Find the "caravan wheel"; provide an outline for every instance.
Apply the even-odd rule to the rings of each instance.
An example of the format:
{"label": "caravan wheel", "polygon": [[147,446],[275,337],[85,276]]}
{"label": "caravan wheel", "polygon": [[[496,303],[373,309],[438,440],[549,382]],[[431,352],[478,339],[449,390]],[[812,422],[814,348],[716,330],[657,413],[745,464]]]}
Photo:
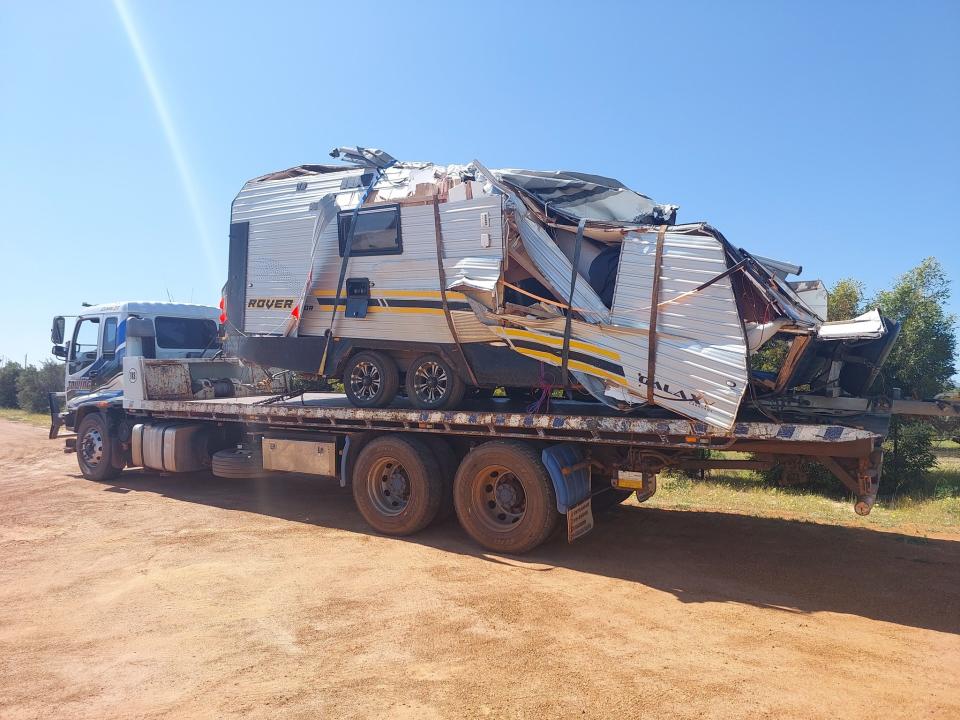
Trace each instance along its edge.
{"label": "caravan wheel", "polygon": [[365,408],[385,407],[394,399],[399,385],[399,375],[395,362],[388,356],[378,352],[360,352],[348,361],[343,377],[344,391],[353,406]]}
{"label": "caravan wheel", "polygon": [[418,409],[431,410],[455,408],[462,400],[466,389],[463,381],[457,373],[447,362],[437,355],[430,354],[417,358],[406,371],[406,393],[411,403]]}

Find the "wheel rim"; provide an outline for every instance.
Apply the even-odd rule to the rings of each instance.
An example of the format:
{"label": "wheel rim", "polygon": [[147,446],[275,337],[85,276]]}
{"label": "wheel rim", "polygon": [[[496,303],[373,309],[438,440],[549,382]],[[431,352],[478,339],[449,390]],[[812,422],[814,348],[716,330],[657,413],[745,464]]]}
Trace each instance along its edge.
{"label": "wheel rim", "polygon": [[410,491],[410,481],[407,472],[401,463],[392,457],[384,457],[375,464],[370,473],[367,480],[367,488],[368,496],[378,512],[383,515],[390,516],[398,515],[405,510],[409,501]]}
{"label": "wheel rim", "polygon": [[352,370],[350,376],[350,384],[351,390],[355,396],[363,400],[373,400],[378,394],[382,386],[382,378],[380,370],[375,363],[365,360],[357,363]]}
{"label": "wheel rim", "polygon": [[472,484],[472,504],[478,511],[476,515],[479,521],[488,529],[495,532],[508,532],[514,529],[524,517],[526,509],[526,496],[520,478],[506,467],[499,465],[492,465],[484,468],[477,473]]}
{"label": "wheel rim", "polygon": [[449,380],[446,370],[438,363],[434,361],[427,361],[417,367],[414,377],[414,391],[419,399],[424,402],[433,403],[443,398],[447,393],[449,385]]}
{"label": "wheel rim", "polygon": [[99,465],[103,458],[103,436],[97,428],[89,428],[83,436],[80,446],[80,450],[81,456],[85,464],[89,467],[95,467]]}

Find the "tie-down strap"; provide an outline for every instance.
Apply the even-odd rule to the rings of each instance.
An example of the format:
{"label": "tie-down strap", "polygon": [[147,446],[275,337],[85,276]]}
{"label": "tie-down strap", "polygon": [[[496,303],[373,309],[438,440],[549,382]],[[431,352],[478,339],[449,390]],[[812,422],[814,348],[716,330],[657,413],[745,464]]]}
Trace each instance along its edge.
{"label": "tie-down strap", "polygon": [[657,337],[657,326],[661,285],[661,277],[664,241],[667,225],[661,225],[657,233],[655,257],[653,271],[651,310],[648,337],[648,354],[646,383],[647,387],[647,403],[651,405],[655,404],[654,395],[655,384],[654,379],[656,367]]}

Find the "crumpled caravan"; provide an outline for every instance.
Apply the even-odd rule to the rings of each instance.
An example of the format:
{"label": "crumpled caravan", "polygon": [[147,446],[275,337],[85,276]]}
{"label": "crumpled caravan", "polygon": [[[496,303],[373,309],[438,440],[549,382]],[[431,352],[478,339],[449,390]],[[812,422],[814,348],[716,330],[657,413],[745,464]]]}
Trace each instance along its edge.
{"label": "crumpled caravan", "polygon": [[[625,411],[655,406],[722,430],[733,428],[745,399],[860,396],[870,387],[896,336],[897,327],[874,311],[852,321],[826,323],[826,290],[820,281],[786,281],[802,268],[749,254],[706,223],[676,224],[676,206],[659,204],[610,178],[582,173],[487,168],[477,160],[463,166],[399,161],[379,150],[349,146],[331,152],[342,164],[304,165],[249,180],[234,201],[231,216],[229,274],[224,297],[232,350],[245,361],[342,379],[350,402],[359,407],[385,407],[402,390],[416,409],[456,408],[470,388],[575,388],[609,406]],[[750,373],[750,355],[775,337],[790,344],[778,373]]]}

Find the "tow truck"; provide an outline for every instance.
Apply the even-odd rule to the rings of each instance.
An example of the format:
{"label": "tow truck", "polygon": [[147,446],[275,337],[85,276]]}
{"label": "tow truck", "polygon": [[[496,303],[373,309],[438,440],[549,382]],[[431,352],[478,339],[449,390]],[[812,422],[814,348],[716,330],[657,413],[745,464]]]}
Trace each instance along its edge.
{"label": "tow truck", "polygon": [[[284,375],[225,356],[217,323],[219,309],[184,304],[127,302],[86,308],[78,317],[70,340],[64,343],[64,316],[53,319],[54,354],[66,360],[65,391],[51,398],[51,439],[67,427],[66,452],[75,452],[84,478],[107,483],[127,468],[145,468],[166,473],[210,471],[217,477],[240,479],[276,477],[283,473],[309,474],[351,486],[356,507],[373,530],[390,535],[410,535],[454,513],[470,538],[491,551],[520,554],[539,546],[564,523],[570,542],[592,530],[595,512],[633,496],[641,503],[655,494],[658,474],[666,470],[767,469],[779,466],[792,473],[811,459],[824,465],[852,492],[857,514],[868,515],[877,498],[883,456],[882,445],[892,414],[959,416],[960,403],[952,399],[932,402],[848,398],[824,399],[831,407],[782,406],[747,410],[729,432],[654,409],[640,415],[615,414],[600,404],[568,399],[549,399],[533,405],[518,399],[476,397],[454,410],[418,410],[401,397],[387,408],[356,408],[339,392],[293,392]],[[705,451],[737,451],[750,454],[746,460]]]}

